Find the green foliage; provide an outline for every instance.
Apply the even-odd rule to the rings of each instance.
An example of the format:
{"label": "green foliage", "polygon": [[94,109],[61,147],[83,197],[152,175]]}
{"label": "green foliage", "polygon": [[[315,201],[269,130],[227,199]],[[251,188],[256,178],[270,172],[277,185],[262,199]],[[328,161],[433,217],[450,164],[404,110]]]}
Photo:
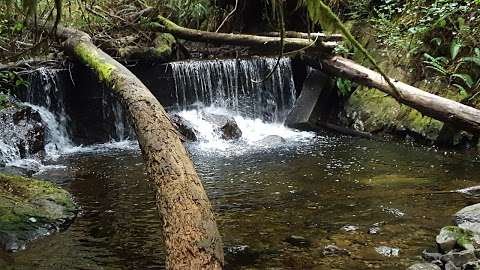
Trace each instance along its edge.
{"label": "green foliage", "polygon": [[341,21],[337,15],[321,0],[301,0],[306,7],[311,19],[315,23],[321,24],[323,30],[329,30],[334,31],[338,29],[343,35],[347,41],[351,43],[356,49],[362,53],[374,68],[385,80],[391,89],[391,94],[397,98],[400,96],[395,86],[390,79],[377,64],[375,60],[368,52],[354,37],[346,27]]}
{"label": "green foliage", "polygon": [[11,94],[17,89],[22,86],[26,86],[28,83],[15,72],[11,71],[0,71],[0,93],[7,94]]}
{"label": "green foliage", "polygon": [[212,1],[206,0],[167,0],[165,5],[171,12],[171,16],[173,17],[177,24],[188,27],[201,28],[202,23],[210,18],[215,17],[217,12],[219,12]]}
{"label": "green foliage", "polygon": [[[367,19],[371,23],[378,32],[377,37],[377,41],[381,44],[410,56],[420,55],[424,52],[430,50],[428,42],[437,38],[443,41],[443,43],[449,43],[453,40],[457,40],[461,42],[475,45],[479,36],[477,29],[479,26],[480,8],[478,4],[472,1],[466,0],[421,0],[403,1],[385,0],[385,2],[375,7],[375,14]],[[454,49],[457,47],[450,47]]]}
{"label": "green foliage", "polygon": [[341,78],[337,78],[336,81],[336,85],[341,96],[347,97],[351,95],[355,89],[353,86],[353,83],[349,80]]}
{"label": "green foliage", "polygon": [[[424,53],[424,62],[427,68],[433,70],[438,75],[444,78],[452,85],[459,89],[460,93],[466,95],[470,93],[475,95],[480,89],[480,76],[478,72],[480,69],[480,49],[478,48],[473,49],[472,54],[464,57],[458,57],[463,44],[457,40],[450,43],[449,56],[433,56],[427,53]],[[440,41],[436,41],[437,47],[442,45]]]}

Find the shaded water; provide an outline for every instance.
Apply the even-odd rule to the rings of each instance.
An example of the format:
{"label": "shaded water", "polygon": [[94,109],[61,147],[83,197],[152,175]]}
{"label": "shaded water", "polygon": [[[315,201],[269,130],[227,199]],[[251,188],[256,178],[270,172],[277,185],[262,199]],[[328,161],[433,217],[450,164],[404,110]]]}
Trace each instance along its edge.
{"label": "shaded water", "polygon": [[[200,151],[194,143],[188,146],[218,216],[218,223],[226,247],[248,245],[253,253],[241,259],[229,256],[231,269],[275,267],[281,269],[365,269],[373,267],[383,269],[405,269],[424,248],[433,248],[435,235],[441,227],[450,223],[452,214],[462,206],[480,201],[460,194],[428,195],[429,191],[454,189],[477,185],[480,180],[474,173],[479,164],[478,157],[452,153],[445,153],[411,146],[320,134],[299,145],[254,150],[247,154],[229,155]],[[17,269],[162,269],[163,253],[160,224],[155,207],[152,189],[145,181],[143,166],[138,150],[115,150],[109,147],[108,151],[87,152],[66,157],[61,161],[68,169],[45,172],[43,178],[56,179],[72,192],[83,209],[83,215],[66,231],[35,242],[26,251],[0,256],[0,265],[13,266]],[[323,256],[323,246],[333,243],[350,251],[350,256]],[[400,248],[400,257],[385,257],[376,253],[374,247],[387,246]],[[302,236],[312,242],[308,247],[296,247],[283,240],[292,235]],[[378,222],[384,222],[378,235],[367,234],[368,228]],[[347,231],[341,228],[350,225],[358,226],[356,231]]]}

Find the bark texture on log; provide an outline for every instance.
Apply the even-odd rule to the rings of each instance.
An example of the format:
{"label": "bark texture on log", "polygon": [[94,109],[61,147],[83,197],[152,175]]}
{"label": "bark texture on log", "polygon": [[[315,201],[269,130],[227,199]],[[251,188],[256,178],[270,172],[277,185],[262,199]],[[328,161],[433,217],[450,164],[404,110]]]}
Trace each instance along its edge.
{"label": "bark texture on log", "polygon": [[[343,40],[343,36],[340,34],[334,34],[330,35],[323,33],[309,33],[311,34],[301,32],[291,31],[286,31],[285,33],[285,37],[290,38],[295,38],[308,39],[321,41],[325,42],[328,41],[335,42],[339,42]],[[280,37],[280,33],[278,32],[266,32],[258,34],[262,36],[273,37]]]}
{"label": "bark texture on log", "polygon": [[451,124],[459,129],[468,131],[476,134],[480,134],[480,111],[472,107],[427,92],[394,79],[390,79],[397,89],[399,96],[397,97],[391,88],[378,72],[376,72],[347,59],[340,57],[335,57],[327,59],[317,59],[310,57],[305,57],[306,62],[313,67],[321,70],[332,75],[348,79],[362,85],[378,89],[396,98],[398,102],[407,105],[432,118]]}
{"label": "bark texture on log", "polygon": [[[148,26],[151,30],[170,33],[179,38],[194,41],[206,42],[210,43],[257,47],[272,51],[275,50],[279,50],[281,46],[281,38],[242,34],[235,34],[217,33],[187,28],[180,26],[161,16],[157,16],[157,22],[152,23]],[[311,51],[331,52],[336,46],[338,42],[331,41],[321,42],[323,41],[318,41],[313,44],[312,40],[300,38],[284,38],[284,46],[285,50],[297,50],[307,48]]]}
{"label": "bark texture on log", "polygon": [[167,255],[166,260],[166,269],[221,269],[223,265],[223,249],[222,244],[210,203],[199,178],[189,157],[169,119],[164,109],[143,83],[126,68],[94,45],[87,34],[70,28],[58,27],[56,36],[64,40],[65,49],[82,62],[90,66],[102,81],[109,86],[120,100],[126,110],[135,129],[145,163],[147,174],[150,180],[154,182],[157,190],[157,202],[163,223],[163,233]]}

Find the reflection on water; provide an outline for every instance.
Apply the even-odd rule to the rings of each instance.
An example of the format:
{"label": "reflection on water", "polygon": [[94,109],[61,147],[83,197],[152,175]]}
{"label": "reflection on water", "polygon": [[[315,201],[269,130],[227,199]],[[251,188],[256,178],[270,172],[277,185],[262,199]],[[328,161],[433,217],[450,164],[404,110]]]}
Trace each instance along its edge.
{"label": "reflection on water", "polygon": [[[241,250],[243,245],[248,245],[250,253],[247,258],[229,257],[231,269],[253,268],[300,269],[403,269],[414,261],[423,249],[434,247],[434,236],[442,226],[449,224],[453,213],[465,205],[480,201],[462,194],[447,194],[427,195],[429,191],[451,190],[477,185],[480,180],[475,168],[480,164],[478,158],[456,153],[442,153],[422,148],[343,137],[318,135],[309,142],[280,148],[259,150],[255,154],[228,156],[202,151],[194,144],[188,146],[218,216],[218,224],[226,246],[233,250]],[[61,183],[72,192],[83,209],[83,214],[68,230],[31,244],[29,249],[15,254],[0,254],[0,266],[16,269],[162,269],[164,252],[161,237],[160,220],[157,215],[152,189],[146,181],[142,161],[137,150],[120,150],[112,148],[108,151],[80,153],[58,160],[67,167],[48,171],[41,176]],[[349,255],[327,256],[323,248],[331,243],[349,251]],[[384,257],[374,249],[383,246],[400,248],[399,257]],[[293,235],[305,238],[308,244],[295,246],[284,240]],[[378,229],[377,234],[367,232],[373,227]]]}

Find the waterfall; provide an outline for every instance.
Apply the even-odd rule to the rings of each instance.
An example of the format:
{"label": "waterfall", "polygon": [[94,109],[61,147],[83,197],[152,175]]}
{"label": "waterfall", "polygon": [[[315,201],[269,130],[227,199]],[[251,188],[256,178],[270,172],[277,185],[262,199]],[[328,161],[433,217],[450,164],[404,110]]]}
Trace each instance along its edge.
{"label": "waterfall", "polygon": [[[303,143],[311,140],[315,134],[289,129],[282,124],[295,102],[295,90],[290,59],[282,57],[278,68],[274,70],[272,76],[265,80],[265,76],[274,68],[277,60],[273,58],[254,58],[252,59],[236,59],[193,61],[182,61],[170,63],[175,84],[176,109],[179,116],[187,121],[193,128],[199,141],[195,146],[200,148],[205,154],[213,151],[217,154],[228,155],[234,155],[246,153],[254,150],[284,146],[295,143]],[[213,122],[208,115],[213,115],[225,117],[235,122],[243,134],[239,140],[224,140],[219,133],[217,123]]]}
{"label": "waterfall", "polygon": [[25,105],[29,106],[40,114],[42,120],[47,126],[45,151],[48,158],[57,158],[61,153],[69,151],[74,146],[68,130],[70,119],[66,112],[64,92],[61,86],[61,80],[58,74],[58,70],[41,67],[36,70],[30,75],[29,82],[30,82],[28,92],[26,96]]}
{"label": "waterfall", "polygon": [[110,90],[107,91],[103,90],[102,97],[103,116],[103,120],[107,123],[113,123],[113,128],[110,134],[110,141],[116,141],[135,140],[136,138],[135,132],[133,128],[129,122],[123,109],[121,104]]}
{"label": "waterfall", "polygon": [[184,110],[193,105],[213,106],[228,109],[240,115],[251,118],[259,118],[268,122],[283,122],[288,112],[291,108],[295,100],[295,91],[290,60],[289,58],[282,58],[279,65],[270,78],[260,83],[274,67],[277,60],[272,58],[255,58],[251,59],[236,59],[193,61],[182,61],[170,63],[175,83],[175,92],[178,110]]}

